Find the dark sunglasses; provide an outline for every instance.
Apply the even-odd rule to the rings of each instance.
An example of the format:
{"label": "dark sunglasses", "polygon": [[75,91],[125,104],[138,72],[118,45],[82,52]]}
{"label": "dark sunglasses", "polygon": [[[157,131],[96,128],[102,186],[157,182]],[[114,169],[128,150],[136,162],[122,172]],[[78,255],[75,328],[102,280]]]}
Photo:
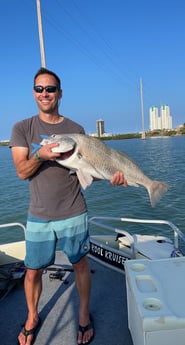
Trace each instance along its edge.
{"label": "dark sunglasses", "polygon": [[34,86],[34,91],[37,93],[42,93],[44,90],[49,93],[55,93],[58,89],[58,87],[56,86],[50,86],[50,85],[45,87],[38,85],[39,86]]}

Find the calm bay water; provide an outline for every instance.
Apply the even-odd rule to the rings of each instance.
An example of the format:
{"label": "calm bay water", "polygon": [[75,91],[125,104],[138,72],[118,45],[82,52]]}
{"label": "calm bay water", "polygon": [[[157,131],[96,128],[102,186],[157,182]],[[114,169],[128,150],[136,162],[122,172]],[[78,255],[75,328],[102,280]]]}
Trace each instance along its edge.
{"label": "calm bay water", "polygon": [[[137,188],[133,187],[114,187],[107,181],[99,181],[92,184],[84,193],[86,199],[89,212],[89,216],[105,216],[126,217],[150,219],[162,219],[171,221],[181,229],[185,234],[185,212],[184,208],[185,202],[185,183],[184,179],[185,171],[185,137],[165,137],[161,138],[153,138],[144,140],[138,139],[107,141],[107,144],[115,149],[126,152],[131,157],[135,160],[145,173],[151,178],[166,182],[170,187],[170,189],[157,205],[154,209],[150,205],[148,194],[144,187]],[[11,222],[21,222],[25,225],[29,200],[29,188],[28,181],[21,181],[17,176],[12,162],[11,151],[8,147],[4,147],[0,146],[0,209],[1,215],[0,220],[0,224]],[[7,230],[0,229],[0,243],[13,241],[18,239],[22,239],[23,235],[21,230],[11,228]],[[143,231],[153,233],[152,228],[147,228]],[[168,229],[163,229],[163,234],[168,235]],[[162,229],[158,228],[157,232],[162,233]],[[132,231],[132,224],[129,231]]]}

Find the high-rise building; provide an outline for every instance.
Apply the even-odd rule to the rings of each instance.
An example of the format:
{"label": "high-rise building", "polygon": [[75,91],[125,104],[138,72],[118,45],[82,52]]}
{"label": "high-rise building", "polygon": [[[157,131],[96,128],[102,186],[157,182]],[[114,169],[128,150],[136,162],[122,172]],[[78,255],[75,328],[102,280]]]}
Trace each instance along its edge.
{"label": "high-rise building", "polygon": [[158,116],[158,108],[155,106],[150,107],[150,112],[149,110],[150,116],[150,130],[161,129],[159,130],[166,129],[172,129],[172,117],[170,114],[170,108],[169,106],[164,104],[160,108],[160,116]]}
{"label": "high-rise building", "polygon": [[151,108],[150,106],[150,129],[151,131],[157,128],[158,128],[159,124],[158,123],[158,108],[156,106],[152,106]]}
{"label": "high-rise building", "polygon": [[96,121],[97,133],[98,137],[100,137],[105,133],[104,124],[104,120],[100,119]]}
{"label": "high-rise building", "polygon": [[172,116],[170,114],[170,110],[169,106],[164,104],[165,105],[162,105],[160,109],[161,121],[161,129],[172,129]]}

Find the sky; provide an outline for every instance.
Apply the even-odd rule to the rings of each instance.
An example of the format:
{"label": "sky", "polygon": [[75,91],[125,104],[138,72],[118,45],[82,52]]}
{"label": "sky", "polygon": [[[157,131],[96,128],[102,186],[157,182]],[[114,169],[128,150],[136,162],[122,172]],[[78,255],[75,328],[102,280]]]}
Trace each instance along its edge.
{"label": "sky", "polygon": [[[142,130],[142,124],[140,89],[140,77],[142,81],[145,125],[145,130],[149,130],[149,107],[156,105],[159,109],[162,104],[169,104],[174,127],[185,123],[185,0],[40,0],[46,63],[46,67],[57,73],[62,80],[63,97],[60,104],[60,113],[83,125],[87,134],[96,132],[96,121],[102,119],[105,123],[105,131],[112,134],[125,133],[134,133]],[[0,94],[1,98],[0,107],[0,140],[10,139],[13,124],[38,113],[32,92],[34,75],[41,66],[36,0],[1,0],[0,21]]]}

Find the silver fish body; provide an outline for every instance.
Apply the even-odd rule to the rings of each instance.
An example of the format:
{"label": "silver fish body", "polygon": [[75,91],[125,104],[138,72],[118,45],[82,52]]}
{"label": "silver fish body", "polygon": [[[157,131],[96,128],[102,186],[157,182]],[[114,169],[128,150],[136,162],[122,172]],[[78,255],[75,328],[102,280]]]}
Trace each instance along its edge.
{"label": "silver fish body", "polygon": [[107,146],[105,143],[98,139],[87,135],[79,134],[66,134],[54,135],[42,140],[41,145],[44,145],[52,143],[58,143],[58,146],[52,149],[52,151],[61,153],[60,157],[55,160],[60,164],[68,168],[76,173],[81,184],[84,189],[91,184],[94,178],[110,180],[117,171],[122,172],[126,180],[128,185],[137,187],[141,185],[145,187],[149,194],[151,205],[154,206],[169,188],[166,184],[159,181],[152,180],[146,176],[136,163],[128,156],[124,153],[113,149]]}

